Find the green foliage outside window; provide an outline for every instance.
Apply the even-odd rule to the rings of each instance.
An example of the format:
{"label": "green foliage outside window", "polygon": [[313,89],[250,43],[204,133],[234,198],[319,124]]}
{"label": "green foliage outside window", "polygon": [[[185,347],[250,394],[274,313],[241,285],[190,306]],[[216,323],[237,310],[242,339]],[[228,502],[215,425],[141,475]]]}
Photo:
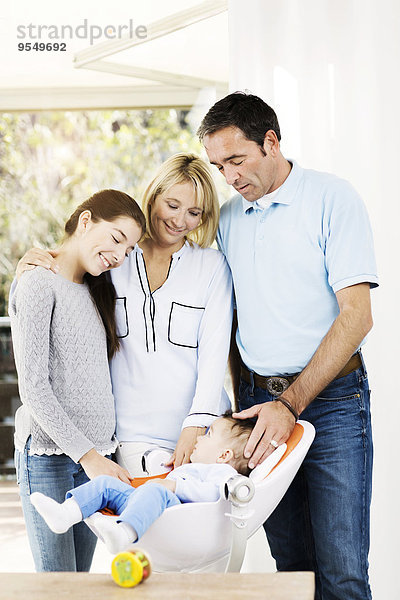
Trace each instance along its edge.
{"label": "green foliage outside window", "polygon": [[[175,152],[188,151],[202,154],[201,144],[186,122],[186,111],[171,109],[125,111],[118,110],[75,112],[4,113],[0,118],[0,315],[7,314],[7,297],[17,261],[32,246],[52,248],[60,240],[65,220],[77,205],[96,191],[106,188],[120,189],[130,194],[140,203],[143,191],[159,165]],[[220,184],[221,200],[229,194]]]}

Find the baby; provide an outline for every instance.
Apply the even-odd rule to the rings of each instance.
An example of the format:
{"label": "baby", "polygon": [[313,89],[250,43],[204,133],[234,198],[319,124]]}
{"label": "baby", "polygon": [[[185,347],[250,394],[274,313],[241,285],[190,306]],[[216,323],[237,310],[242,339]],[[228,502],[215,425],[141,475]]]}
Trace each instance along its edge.
{"label": "baby", "polygon": [[[248,460],[242,454],[254,424],[251,420],[237,420],[226,414],[213,422],[206,435],[199,437],[191,456],[191,463],[183,465],[170,472],[165,479],[152,479],[136,489],[112,476],[100,476],[82,485],[67,492],[65,501],[61,504],[38,492],[32,493],[30,497],[32,503],[54,533],[64,533],[73,525],[85,519],[92,529],[112,553],[120,552],[139,539],[150,526],[168,507],[187,502],[212,502],[218,500],[223,484],[238,472],[245,475],[249,475]],[[119,516],[114,519],[96,512],[106,507],[112,509]]]}

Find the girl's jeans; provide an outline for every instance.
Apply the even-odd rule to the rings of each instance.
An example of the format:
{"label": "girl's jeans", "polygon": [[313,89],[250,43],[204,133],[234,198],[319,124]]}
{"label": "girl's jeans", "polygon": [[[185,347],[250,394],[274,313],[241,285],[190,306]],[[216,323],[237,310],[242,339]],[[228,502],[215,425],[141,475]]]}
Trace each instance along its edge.
{"label": "girl's jeans", "polygon": [[31,503],[29,497],[32,492],[39,491],[59,502],[63,502],[67,491],[88,481],[88,478],[81,466],[64,454],[60,455],[37,455],[29,456],[30,439],[28,439],[24,452],[15,451],[15,463],[23,511],[30,545],[35,564],[36,571],[89,571],[97,539],[85,523],[79,523],[64,534],[57,534],[53,533]]}
{"label": "girl's jeans", "polygon": [[[368,563],[373,446],[372,441],[369,399],[370,395],[366,370],[364,366],[346,376],[332,381],[301,414],[301,419],[311,422],[316,430],[316,437],[299,471],[284,498],[264,525],[272,554],[276,561],[278,570],[287,571],[314,571],[316,575],[316,599],[321,600],[367,600],[372,597],[368,581]],[[239,405],[241,410],[275,399],[268,392],[241,381],[239,393]]]}

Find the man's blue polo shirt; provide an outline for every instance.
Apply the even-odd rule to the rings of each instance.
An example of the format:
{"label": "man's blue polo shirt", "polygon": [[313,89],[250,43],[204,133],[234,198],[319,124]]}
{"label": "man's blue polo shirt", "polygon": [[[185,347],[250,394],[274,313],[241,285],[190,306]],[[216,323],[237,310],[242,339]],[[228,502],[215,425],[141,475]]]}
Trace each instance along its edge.
{"label": "man's blue polo shirt", "polygon": [[237,343],[244,365],[262,375],[272,375],[296,373],[302,370],[309,361],[339,313],[338,305],[335,294],[340,289],[363,282],[369,282],[372,288],[378,285],[371,228],[365,206],[359,196],[348,182],[333,175],[301,168],[291,160],[293,166],[289,175],[272,200],[272,204],[263,210],[239,195],[222,205],[218,237],[218,245],[226,257],[232,271],[238,318]]}

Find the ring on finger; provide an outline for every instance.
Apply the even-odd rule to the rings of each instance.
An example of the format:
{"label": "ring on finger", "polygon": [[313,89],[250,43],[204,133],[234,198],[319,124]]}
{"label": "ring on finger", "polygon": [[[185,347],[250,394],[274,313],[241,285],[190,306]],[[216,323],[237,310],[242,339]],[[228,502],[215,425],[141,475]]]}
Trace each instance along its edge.
{"label": "ring on finger", "polygon": [[271,445],[276,449],[278,446],[278,444],[276,440],[272,439],[270,441],[270,445]]}

